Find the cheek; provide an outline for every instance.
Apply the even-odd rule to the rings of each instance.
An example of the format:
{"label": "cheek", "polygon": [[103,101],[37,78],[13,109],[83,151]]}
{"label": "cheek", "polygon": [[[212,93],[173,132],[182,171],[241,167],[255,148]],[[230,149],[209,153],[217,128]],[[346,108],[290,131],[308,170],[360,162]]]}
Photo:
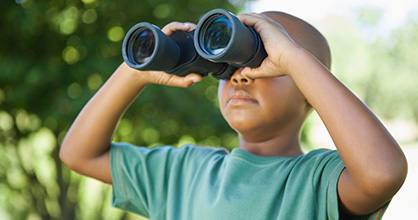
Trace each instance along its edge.
{"label": "cheek", "polygon": [[277,102],[277,103],[273,105],[273,104],[268,108],[272,114],[274,118],[270,119],[276,121],[280,121],[284,122],[289,121],[293,121],[298,118],[302,115],[305,115],[304,114],[306,107],[306,102],[304,101],[304,97],[299,93],[296,91],[289,91],[289,93],[287,94],[283,94],[280,96],[278,96],[278,100],[279,98],[282,99]]}
{"label": "cheek", "polygon": [[265,85],[259,88],[262,88],[262,94],[260,89],[260,96],[259,100],[262,100],[263,113],[271,116],[271,120],[284,119],[298,115],[305,105],[306,105],[304,97],[290,79],[280,78],[281,80],[277,80],[275,84]]}

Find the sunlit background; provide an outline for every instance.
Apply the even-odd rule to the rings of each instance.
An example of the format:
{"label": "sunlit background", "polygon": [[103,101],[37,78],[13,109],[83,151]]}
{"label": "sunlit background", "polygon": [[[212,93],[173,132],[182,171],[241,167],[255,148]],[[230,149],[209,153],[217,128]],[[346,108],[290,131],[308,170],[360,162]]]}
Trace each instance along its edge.
{"label": "sunlit background", "polygon": [[[328,39],[331,48],[333,60],[332,71],[372,108],[403,147],[409,163],[409,174],[403,187],[394,198],[383,219],[413,219],[415,210],[418,205],[418,166],[417,117],[418,107],[415,103],[418,95],[418,67],[415,60],[418,53],[418,26],[418,2],[406,0],[391,1],[387,0],[328,0],[308,1],[300,0],[288,1],[260,0],[249,4],[249,8],[256,12],[272,10],[281,10],[295,15],[308,21],[320,30]],[[309,139],[313,145],[335,148],[330,137],[318,116],[314,114],[312,128],[310,132]]]}
{"label": "sunlit background", "polygon": [[[111,187],[68,170],[58,159],[59,145],[71,123],[83,106],[122,61],[121,43],[127,30],[137,22],[148,21],[161,27],[172,20],[197,22],[201,15],[214,8],[224,8],[236,13],[255,11],[281,10],[305,19],[316,27],[325,35],[331,47],[333,61],[331,71],[361,98],[382,120],[404,149],[410,165],[409,175],[403,187],[393,200],[384,219],[413,219],[418,202],[418,101],[418,64],[416,60],[418,48],[418,2],[403,0],[394,1],[350,0],[285,1],[269,0],[254,1],[242,0],[181,0],[171,1],[145,0],[137,1],[121,0],[117,1],[105,0],[17,0],[3,2],[0,13],[0,88],[0,219],[144,219],[111,207]],[[166,88],[151,85],[132,106],[118,125],[115,141],[124,141],[143,146],[170,144],[178,146],[187,143],[234,148],[237,144],[237,137],[222,118],[217,107],[217,80],[208,77],[190,89]],[[335,148],[320,119],[314,114],[308,120],[303,133],[304,150],[321,147]]]}

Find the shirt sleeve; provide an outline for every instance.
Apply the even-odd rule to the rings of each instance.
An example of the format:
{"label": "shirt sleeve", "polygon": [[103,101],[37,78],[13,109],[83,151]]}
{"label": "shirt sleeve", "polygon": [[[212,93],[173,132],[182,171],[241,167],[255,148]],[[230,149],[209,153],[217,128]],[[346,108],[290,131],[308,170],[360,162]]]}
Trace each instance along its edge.
{"label": "shirt sleeve", "polygon": [[[141,215],[149,218],[154,217],[159,218],[163,216],[166,211],[167,206],[174,197],[172,202],[181,201],[184,196],[184,190],[178,189],[187,189],[198,167],[203,164],[204,158],[208,156],[208,152],[214,152],[213,150],[205,149],[190,145],[186,145],[180,148],[175,148],[171,146],[166,146],[149,148],[136,146],[125,143],[112,143],[111,146],[110,156],[113,185],[113,192],[112,205],[121,209]],[[215,151],[220,152],[220,150]]]}
{"label": "shirt sleeve", "polygon": [[[341,219],[339,211],[338,185],[339,178],[341,174],[345,167],[337,151],[330,151],[324,153],[320,164],[318,168],[322,173],[322,181],[326,181],[329,183],[322,182],[321,185],[325,186],[326,195],[327,215],[329,219]],[[359,216],[351,219],[362,220],[378,220],[382,219],[384,213],[388,207],[389,203],[388,203],[380,209],[368,215],[363,216]]]}
{"label": "shirt sleeve", "polygon": [[164,206],[163,204],[159,205],[155,202],[164,201],[167,191],[166,183],[168,174],[167,169],[171,161],[170,156],[173,147],[157,147],[151,148],[139,147],[124,143],[112,143],[110,156],[113,185],[113,194],[112,205],[121,209],[142,215],[146,217],[150,217],[150,208]]}

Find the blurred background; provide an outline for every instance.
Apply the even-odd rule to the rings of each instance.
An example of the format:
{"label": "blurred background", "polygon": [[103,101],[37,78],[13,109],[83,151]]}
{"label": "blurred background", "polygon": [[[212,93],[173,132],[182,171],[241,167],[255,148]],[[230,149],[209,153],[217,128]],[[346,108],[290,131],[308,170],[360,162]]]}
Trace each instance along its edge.
{"label": "blurred background", "polygon": [[[121,44],[125,34],[136,22],[147,21],[161,27],[174,20],[181,21],[197,22],[201,15],[215,8],[224,8],[234,13],[271,10],[281,10],[305,19],[319,29],[329,41],[333,56],[332,72],[361,98],[382,120],[404,149],[409,161],[409,175],[403,187],[393,200],[384,219],[411,219],[418,204],[418,101],[418,64],[416,60],[418,49],[418,2],[403,0],[394,1],[352,0],[331,1],[327,0],[307,1],[295,0],[287,2],[268,0],[253,1],[245,0],[177,0],[173,1],[151,0],[134,1],[122,0],[115,1],[107,0],[17,0],[3,2],[0,11],[0,219],[144,219],[111,207],[111,187],[89,178],[83,177],[65,167],[58,158],[59,146],[66,132],[80,110],[123,60],[121,54]],[[149,86],[132,106],[118,125],[115,141],[129,142],[142,146],[196,144],[225,147],[231,149],[237,146],[237,137],[221,117],[217,104],[217,80],[206,76],[203,81],[189,89],[167,88],[160,86]],[[305,126],[302,137],[306,150],[323,147],[334,148],[331,139],[316,114],[312,114]]]}

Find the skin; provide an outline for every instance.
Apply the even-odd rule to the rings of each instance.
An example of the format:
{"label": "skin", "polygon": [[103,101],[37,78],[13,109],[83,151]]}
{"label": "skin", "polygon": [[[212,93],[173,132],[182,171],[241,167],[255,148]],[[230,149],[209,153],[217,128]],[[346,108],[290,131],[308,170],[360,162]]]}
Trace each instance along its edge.
{"label": "skin", "polygon": [[[219,103],[223,115],[230,125],[239,135],[240,147],[248,152],[262,156],[293,156],[302,154],[299,141],[301,128],[306,117],[313,108],[320,116],[329,132],[346,167],[339,178],[338,191],[342,215],[361,215],[371,213],[386,204],[400,188],[406,177],[407,167],[405,156],[397,143],[370,109],[339,81],[328,69],[330,62],[328,45],[322,38],[304,22],[282,13],[269,12],[264,14],[244,14],[237,17],[248,26],[253,26],[262,39],[268,55],[260,67],[252,69],[248,67],[236,71],[229,81],[222,80],[219,85]],[[130,68],[123,63],[83,109],[68,132],[62,144],[60,155],[63,162],[70,168],[80,173],[111,184],[112,182],[109,157],[109,146],[118,121],[129,106],[147,85],[154,84],[183,87],[189,87],[202,79],[198,74],[191,74],[185,77],[179,77],[156,71],[141,72]],[[188,31],[194,28],[194,24],[173,22],[162,29],[167,34],[179,29]]]}
{"label": "skin", "polygon": [[293,82],[290,77],[286,76],[270,78],[251,79],[242,75],[241,70],[237,70],[229,81],[223,79],[219,84],[218,91],[219,99],[219,103],[222,114],[232,128],[236,130],[239,135],[240,143],[239,147],[251,153],[263,156],[294,156],[302,154],[299,141],[300,131],[303,123],[307,115],[311,108],[305,101],[305,99]]}

